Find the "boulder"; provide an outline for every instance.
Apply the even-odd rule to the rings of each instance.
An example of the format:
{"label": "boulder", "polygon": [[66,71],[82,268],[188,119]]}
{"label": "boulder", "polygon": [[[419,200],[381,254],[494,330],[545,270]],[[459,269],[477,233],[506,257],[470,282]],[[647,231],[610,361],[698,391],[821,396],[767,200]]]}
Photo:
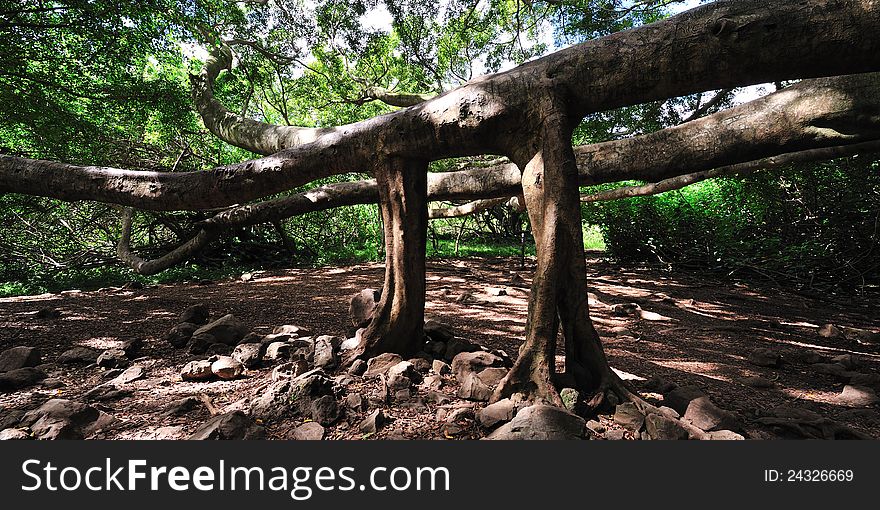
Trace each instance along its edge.
{"label": "boulder", "polygon": [[690,402],[695,399],[706,396],[704,392],[698,386],[692,385],[675,388],[664,395],[664,405],[673,409],[680,414],[684,414]]}
{"label": "boulder", "polygon": [[187,349],[189,353],[198,355],[206,353],[213,344],[217,343],[213,335],[206,333],[195,334],[194,332],[187,345]]}
{"label": "boulder", "polygon": [[271,377],[273,381],[278,381],[284,379],[294,379],[307,372],[311,369],[310,368],[307,362],[303,360],[296,360],[298,361],[287,362],[280,364],[273,369]]}
{"label": "boulder", "polygon": [[144,377],[145,371],[143,367],[139,365],[135,365],[126,369],[112,380],[110,384],[117,386],[127,384]]}
{"label": "boulder", "polygon": [[561,408],[540,404],[521,409],[512,420],[495,430],[487,439],[494,440],[564,440],[583,439],[585,432],[585,423],[584,419]]}
{"label": "boulder", "polygon": [[292,338],[311,336],[311,332],[307,328],[297,325],[287,325],[283,325],[277,326],[273,329],[273,335],[287,335]]}
{"label": "boulder", "polygon": [[96,363],[100,354],[97,350],[86,347],[76,346],[65,351],[59,355],[56,361],[60,364],[89,364]]}
{"label": "boulder", "polygon": [[476,374],[482,372],[484,369],[492,367],[503,367],[505,361],[500,357],[484,351],[477,351],[475,352],[462,352],[456,355],[452,362],[452,371],[458,381],[462,383],[467,379],[470,374]]}
{"label": "boulder", "polygon": [[638,432],[642,427],[645,422],[646,418],[642,412],[633,403],[627,402],[621,404],[616,407],[614,417],[614,422],[619,425],[633,432]]}
{"label": "boulder", "polygon": [[445,344],[446,348],[443,356],[445,360],[451,362],[459,354],[463,352],[475,352],[481,350],[479,346],[464,340],[455,338]]}
{"label": "boulder", "polygon": [[202,381],[210,379],[214,373],[211,371],[212,363],[206,360],[199,360],[197,361],[192,361],[186,364],[182,369],[180,374],[182,379],[186,381]]}
{"label": "boulder", "polygon": [[207,324],[210,313],[209,307],[205,304],[197,304],[186,308],[179,318],[179,323],[190,323],[196,325],[202,325]]}
{"label": "boulder", "polygon": [[293,430],[293,440],[322,440],[325,433],[325,428],[317,422],[307,422]]}
{"label": "boulder", "polygon": [[414,384],[420,382],[422,378],[410,361],[401,361],[387,370],[387,385],[391,394],[401,390],[408,389]]}
{"label": "boulder", "polygon": [[246,440],[263,439],[265,436],[265,430],[260,426],[255,424],[253,420],[241,411],[233,411],[228,413],[215,416],[206,422],[189,437],[190,440]]}
{"label": "boulder", "polygon": [[268,344],[265,351],[265,358],[272,361],[285,360],[290,360],[293,350],[293,348],[290,343],[277,341]]}
{"label": "boulder", "polygon": [[857,368],[861,365],[861,361],[858,357],[851,354],[845,354],[836,356],[831,359],[831,362],[841,365],[848,370],[853,370]]}
{"label": "boulder", "polygon": [[314,365],[319,368],[330,370],[336,367],[338,363],[338,359],[336,353],[336,347],[340,346],[343,339],[326,335],[316,337],[314,344],[313,353]]}
{"label": "boulder", "polygon": [[100,354],[96,362],[101,367],[110,369],[117,368],[126,368],[129,364],[129,360],[124,350],[119,348],[112,348],[104,351]]}
{"label": "boulder", "polygon": [[52,399],[47,401],[39,407],[25,414],[22,419],[20,425],[30,427],[34,438],[39,439],[49,440],[58,439],[82,439],[87,438],[100,431],[109,429],[117,422],[115,418],[88,405],[64,399]]}
{"label": "boulder", "polygon": [[441,360],[434,360],[431,365],[431,369],[435,374],[440,375],[445,375],[451,373],[451,368],[448,364]]}
{"label": "boulder", "polygon": [[772,350],[767,348],[757,348],[750,353],[747,360],[750,364],[761,367],[778,368],[782,363],[782,358],[779,354]]}
{"label": "boulder", "polygon": [[333,381],[320,370],[313,370],[291,379],[284,379],[274,382],[264,389],[251,401],[250,411],[252,416],[262,419],[275,419],[283,416],[306,417],[311,417],[313,413],[312,402],[324,396],[333,396]]}
{"label": "boulder", "polygon": [[348,373],[352,375],[359,376],[363,375],[367,369],[367,363],[360,359],[356,359],[351,365],[348,370]]}
{"label": "boulder", "polygon": [[687,439],[689,435],[685,427],[676,419],[661,413],[652,413],[645,417],[645,431],[649,438],[656,440],[676,440]]}
{"label": "boulder", "polygon": [[263,352],[263,345],[259,343],[241,343],[235,347],[232,353],[232,358],[233,358],[247,368],[253,368],[260,364]]}
{"label": "boulder", "polygon": [[854,374],[854,373],[846,369],[846,367],[838,363],[818,363],[811,365],[812,370],[818,373],[831,376],[840,381],[848,381]]}
{"label": "boulder", "polygon": [[341,413],[337,402],[333,394],[327,394],[314,399],[311,403],[311,417],[314,421],[324,425],[331,425],[339,419]]}
{"label": "boulder", "polygon": [[360,422],[359,427],[362,434],[376,434],[387,421],[386,417],[381,409],[376,409]]}
{"label": "boulder", "polygon": [[366,378],[374,377],[386,374],[390,368],[396,365],[402,361],[402,359],[399,355],[391,353],[383,353],[367,361],[367,368],[363,376]]}
{"label": "boulder", "polygon": [[352,324],[356,327],[365,327],[370,323],[375,309],[381,298],[381,291],[369,288],[361,291],[351,297],[349,307],[349,314]]}
{"label": "boulder", "polygon": [[0,441],[7,440],[26,440],[31,439],[30,435],[24,431],[20,429],[12,428],[7,428],[0,431]]}
{"label": "boulder", "polygon": [[735,414],[717,407],[708,397],[701,397],[695,399],[690,402],[684,415],[684,419],[693,425],[700,429],[708,432],[722,430],[726,429],[731,430],[741,430],[741,425]]}
{"label": "boulder", "polygon": [[515,415],[518,407],[516,402],[509,398],[505,398],[487,406],[480,410],[477,414],[478,422],[485,428],[490,429],[502,423],[510,421]]}
{"label": "boulder", "polygon": [[448,343],[455,338],[454,332],[451,327],[438,321],[429,318],[424,325],[424,333],[432,340],[438,342]]}
{"label": "boulder", "polygon": [[229,380],[239,377],[244,372],[244,365],[232,357],[230,356],[219,356],[218,359],[211,363],[211,372],[220,379]]}
{"label": "boulder", "polygon": [[415,370],[421,374],[426,374],[430,372],[432,368],[431,360],[426,359],[422,357],[415,357],[408,360],[407,361],[411,363]]}
{"label": "boulder", "polygon": [[476,374],[470,373],[466,375],[465,380],[460,385],[457,395],[460,398],[477,401],[487,401],[492,397],[493,389],[484,383]]}
{"label": "boulder", "polygon": [[205,335],[211,335],[215,341],[211,343],[221,343],[229,345],[234,345],[244,338],[248,331],[246,327],[232,314],[228,314],[196,330],[193,334],[193,338]]}
{"label": "boulder", "polygon": [[34,385],[47,378],[47,374],[40,369],[32,367],[26,367],[0,373],[0,391],[14,391]]}
{"label": "boulder", "polygon": [[874,405],[880,401],[877,394],[873,389],[866,387],[850,385],[846,385],[843,389],[841,393],[836,396],[835,401],[840,404],[852,407],[865,407]]}
{"label": "boulder", "polygon": [[179,416],[184,416],[195,410],[200,406],[201,402],[198,398],[192,397],[185,397],[173,401],[166,407],[163,414],[170,417]]}
{"label": "boulder", "polygon": [[197,324],[187,322],[183,322],[176,325],[166,334],[165,339],[172,347],[181,348],[187,345],[190,341],[194,333],[199,327]]}
{"label": "boulder", "polygon": [[363,412],[366,408],[366,401],[360,393],[349,393],[344,400],[344,406],[345,408],[355,412]]}
{"label": "boulder", "polygon": [[20,346],[16,346],[0,352],[0,373],[30,367],[35,367],[41,363],[41,357],[40,352],[36,347]]}

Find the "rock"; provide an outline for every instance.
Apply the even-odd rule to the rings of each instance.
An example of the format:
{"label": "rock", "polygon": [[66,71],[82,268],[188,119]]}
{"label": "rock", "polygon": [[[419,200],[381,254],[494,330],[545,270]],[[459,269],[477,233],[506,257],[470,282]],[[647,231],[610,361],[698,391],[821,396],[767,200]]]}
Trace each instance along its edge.
{"label": "rock", "polygon": [[381,298],[381,291],[369,288],[361,291],[350,298],[349,313],[352,324],[356,327],[366,327],[372,318],[375,309]]}
{"label": "rock", "polygon": [[779,354],[770,349],[764,348],[759,348],[752,351],[749,355],[747,359],[748,362],[756,366],[774,368],[778,368],[782,363],[782,359]]}
{"label": "rock", "polygon": [[114,385],[124,385],[144,377],[145,371],[143,367],[139,365],[134,365],[125,370],[111,381],[110,383]]}
{"label": "rock", "polygon": [[0,441],[7,440],[28,440],[32,438],[24,431],[19,429],[12,428],[8,428],[0,431]]}
{"label": "rock", "polygon": [[482,351],[475,352],[462,352],[455,356],[452,362],[452,371],[458,381],[464,383],[470,374],[475,374],[480,372],[487,368],[494,367],[502,367],[504,364],[504,360],[498,356]]}
{"label": "rock", "polygon": [[500,367],[491,367],[483,370],[478,373],[477,376],[484,384],[494,390],[494,389],[508,373],[508,369]]}
{"label": "rock", "polygon": [[[310,364],[314,362],[315,357],[316,341],[310,337],[301,337],[290,339],[288,342],[291,347],[290,360],[307,360]],[[333,346],[331,343],[330,352],[333,352]],[[337,337],[327,337],[333,339]],[[336,359],[334,355],[333,359]]]}
{"label": "rock", "polygon": [[598,421],[594,420],[589,420],[586,424],[587,429],[593,432],[594,434],[599,435],[603,433],[608,429]]}
{"label": "rock", "polygon": [[717,407],[708,397],[701,397],[695,399],[690,402],[684,415],[684,419],[700,429],[708,432],[726,429],[735,430],[740,430],[741,426],[735,414]]}
{"label": "rock", "polygon": [[202,381],[210,379],[214,373],[211,371],[212,363],[206,360],[200,360],[198,361],[191,361],[184,366],[181,371],[181,378],[186,381]]}
{"label": "rock", "polygon": [[443,385],[443,380],[441,376],[437,375],[429,375],[424,378],[422,382],[422,386],[427,389],[432,390],[439,390]]}
{"label": "rock", "polygon": [[843,332],[839,328],[834,325],[829,323],[824,325],[818,330],[818,334],[820,337],[833,339],[843,337]]}
{"label": "rock", "polygon": [[271,342],[266,348],[265,355],[265,359],[274,361],[281,360],[289,360],[293,351],[291,344],[284,342]]}
{"label": "rock", "polygon": [[340,346],[340,350],[345,351],[352,350],[358,347],[360,340],[356,337],[352,337],[354,338],[349,338],[342,342]]}
{"label": "rock", "polygon": [[811,350],[800,350],[792,353],[788,356],[794,361],[797,361],[802,363],[811,364],[821,363],[827,361],[827,358],[823,355]]}
{"label": "rock", "polygon": [[487,401],[492,397],[493,390],[483,382],[476,374],[469,373],[461,384],[457,393],[458,397],[470,400],[481,401]]}
{"label": "rock", "polygon": [[465,352],[475,352],[481,350],[479,346],[461,339],[454,338],[445,344],[446,348],[444,355],[444,359],[450,362],[459,354]]}
{"label": "rock", "polygon": [[221,343],[229,345],[236,345],[248,332],[246,327],[232,314],[228,314],[196,330],[193,334],[193,339],[202,335],[211,335],[214,339],[214,343]]}
{"label": "rock", "polygon": [[117,348],[112,348],[104,351],[100,354],[97,360],[98,366],[106,368],[124,368],[128,366],[129,360],[124,350]]}
{"label": "rock", "polygon": [[334,396],[331,394],[319,397],[313,400],[311,406],[311,417],[314,421],[324,425],[331,425],[340,418],[340,409]]}
{"label": "rock", "polygon": [[39,407],[25,414],[22,419],[20,425],[29,427],[36,439],[50,440],[59,439],[82,439],[87,438],[100,431],[109,429],[117,422],[115,418],[88,405],[64,399],[52,399],[47,401]]}
{"label": "rock", "polygon": [[85,347],[77,346],[63,352],[56,360],[58,364],[89,364],[96,363],[100,353],[93,349]]}
{"label": "rock", "polygon": [[179,318],[179,323],[190,323],[196,325],[202,325],[207,324],[210,313],[209,307],[205,304],[197,304],[186,308]]}
{"label": "rock", "polygon": [[360,359],[358,359],[353,362],[349,368],[348,372],[349,374],[358,376],[362,375],[366,372],[367,368],[367,363]]}
{"label": "rock", "polygon": [[393,393],[403,389],[409,389],[413,384],[421,381],[421,377],[409,361],[401,361],[387,370],[387,385],[390,391]]}
{"label": "rock", "polygon": [[210,356],[227,356],[231,355],[232,350],[232,346],[226,344],[220,343],[212,343],[207,349],[205,353]]}
{"label": "rock", "polygon": [[271,378],[274,381],[285,379],[294,379],[309,371],[310,368],[307,362],[303,360],[299,360],[292,362],[286,362],[279,365],[273,369]]}
{"label": "rock", "polygon": [[121,389],[110,383],[105,383],[95,387],[83,394],[83,400],[88,401],[108,401],[121,399],[130,396],[133,392],[128,389]]}
{"label": "rock", "polygon": [[167,416],[185,416],[200,406],[201,402],[198,398],[192,397],[186,397],[173,401],[165,408],[164,415]]}
{"label": "rock", "polygon": [[851,354],[844,354],[832,358],[831,362],[841,365],[848,370],[853,370],[857,368],[862,364],[859,358]]}
{"label": "rock", "polygon": [[561,408],[540,404],[521,409],[512,420],[495,430],[487,439],[496,440],[566,440],[583,438],[585,433],[585,421],[580,417]]}
{"label": "rock", "polygon": [[211,372],[220,379],[229,380],[239,377],[244,372],[244,365],[232,357],[228,356],[221,356],[211,364]]}
{"label": "rock", "polygon": [[448,343],[456,337],[451,327],[436,320],[430,319],[425,322],[424,327],[424,333],[432,340],[437,342]]}
{"label": "rock", "polygon": [[307,422],[293,430],[293,440],[322,440],[325,433],[324,427],[315,422]]}
{"label": "rock", "polygon": [[277,326],[273,329],[273,335],[287,335],[293,338],[310,336],[311,332],[306,328],[296,325],[283,325]]}
{"label": "rock", "polygon": [[274,382],[264,389],[251,401],[250,411],[252,416],[263,419],[274,419],[289,415],[303,417],[312,417],[313,413],[312,402],[324,396],[333,396],[333,381],[326,376],[321,370],[313,370],[300,375],[293,379],[284,379]]}
{"label": "rock", "polygon": [[852,375],[849,380],[849,383],[854,386],[876,387],[880,386],[880,375],[874,374],[864,374],[859,373]]}
{"label": "rock", "polygon": [[370,359],[367,363],[367,368],[363,376],[366,378],[375,377],[381,374],[383,375],[387,373],[389,369],[402,361],[402,359],[399,355],[391,353],[384,353]]}
{"label": "rock", "polygon": [[496,288],[492,287],[494,288],[487,288],[486,291],[490,296],[501,297],[499,296],[504,296],[508,295],[507,289],[503,288]]}
{"label": "rock", "polygon": [[198,355],[206,353],[213,344],[217,343],[212,335],[206,333],[202,333],[197,335],[195,334],[191,337],[187,345],[187,349],[189,353]]}
{"label": "rock", "polygon": [[54,377],[50,377],[45,379],[40,383],[44,388],[49,389],[58,389],[66,386],[66,383],[62,379]]}
{"label": "rock", "polygon": [[444,358],[447,350],[447,345],[443,342],[432,340],[429,338],[425,344],[424,350],[433,358],[438,358],[436,359]]}
{"label": "rock", "polygon": [[880,399],[874,390],[867,387],[850,385],[846,385],[841,392],[835,399],[836,403],[852,407],[865,407],[873,405],[880,402]]}
{"label": "rock", "polygon": [[6,372],[28,367],[35,367],[41,363],[41,357],[40,352],[36,347],[18,346],[0,352],[0,372]]}
{"label": "rock", "polygon": [[244,282],[248,282],[253,281],[254,277],[253,273],[247,272],[249,273],[243,273],[240,277],[240,281]]}
{"label": "rock", "polygon": [[841,381],[848,381],[854,374],[846,369],[843,365],[836,363],[818,363],[811,366],[812,370],[818,373],[832,376]]}
{"label": "rock", "polygon": [[314,357],[314,366],[328,370],[335,368],[338,364],[338,360],[334,348],[334,344],[341,345],[341,338],[323,335],[315,339],[313,355]]}
{"label": "rock", "polygon": [[689,435],[684,426],[677,420],[663,414],[657,413],[650,413],[645,419],[645,431],[650,438],[656,440],[676,440],[687,439]]}
{"label": "rock", "polygon": [[46,373],[39,369],[32,367],[26,367],[0,373],[0,391],[14,391],[28,387],[36,384],[47,377]]}
{"label": "rock", "polygon": [[360,393],[351,393],[345,396],[344,403],[345,408],[357,412],[363,412],[366,408],[366,402],[363,397]]}
{"label": "rock", "polygon": [[381,409],[376,409],[371,413],[360,423],[359,428],[363,434],[376,434],[387,421],[386,417]]}
{"label": "rock", "polygon": [[720,430],[714,431],[708,433],[707,440],[745,440],[744,436],[740,434],[730,430]]}
{"label": "rock", "polygon": [[646,419],[643,413],[632,403],[628,402],[621,404],[616,407],[614,417],[614,422],[633,432],[637,432],[640,430]]}
{"label": "rock", "polygon": [[664,394],[664,404],[681,414],[685,413],[690,402],[695,399],[706,396],[704,392],[697,386],[691,385],[676,388],[669,392]]}
{"label": "rock", "polygon": [[0,430],[13,427],[18,424],[25,413],[25,410],[18,408],[14,408],[8,409],[0,408]]}
{"label": "rock", "polygon": [[176,325],[166,334],[165,339],[172,347],[181,348],[187,345],[190,341],[194,332],[200,327],[193,323],[183,322]]}
{"label": "rock", "polygon": [[634,303],[625,303],[623,304],[616,304],[611,307],[611,311],[612,315],[623,317],[640,317],[641,308],[638,304]]}
{"label": "rock", "polygon": [[124,341],[119,347],[125,354],[129,359],[134,359],[142,348],[144,343],[143,339],[139,338],[135,338]]}
{"label": "rock", "polygon": [[677,385],[666,380],[658,376],[653,376],[644,383],[644,388],[649,391],[661,394],[666,394],[671,392],[678,387]]}
{"label": "rock", "polygon": [[431,361],[421,357],[416,357],[408,360],[409,363],[411,363],[415,370],[421,374],[425,374],[431,371],[432,367]]}
{"label": "rock", "polygon": [[741,382],[745,385],[753,388],[762,389],[767,389],[775,387],[775,383],[763,377],[759,376],[752,376],[743,378]]}
{"label": "rock", "polygon": [[477,414],[478,422],[485,428],[490,429],[502,423],[510,421],[515,415],[517,410],[517,403],[509,398],[505,398],[487,406],[480,410]]}
{"label": "rock", "polygon": [[434,360],[432,364],[431,368],[434,373],[438,375],[445,375],[451,373],[451,368],[448,364],[441,360]]}
{"label": "rock", "polygon": [[611,430],[607,430],[603,435],[604,439],[609,440],[623,440],[625,437],[625,431],[621,429],[613,429]]}
{"label": "rock", "polygon": [[235,347],[232,353],[232,358],[233,358],[247,368],[253,368],[259,365],[262,357],[262,344],[258,343],[241,343]]}
{"label": "rock", "polygon": [[246,440],[261,439],[265,437],[265,430],[260,426],[255,424],[251,418],[246,415],[241,411],[232,411],[212,418],[205,423],[188,438],[191,440]]}

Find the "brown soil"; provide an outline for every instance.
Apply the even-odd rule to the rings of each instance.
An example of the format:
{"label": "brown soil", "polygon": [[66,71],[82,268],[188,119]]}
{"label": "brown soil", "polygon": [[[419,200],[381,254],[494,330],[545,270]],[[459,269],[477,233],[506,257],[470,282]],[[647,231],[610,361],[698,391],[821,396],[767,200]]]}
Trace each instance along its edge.
{"label": "brown soil", "polygon": [[[860,356],[862,373],[880,374],[880,346],[866,346],[850,340],[821,338],[816,332],[823,323],[874,330],[879,328],[877,297],[809,297],[767,284],[724,281],[702,273],[668,273],[652,269],[625,269],[591,259],[589,280],[592,314],[613,366],[638,389],[644,380],[657,376],[680,385],[697,384],[721,407],[739,413],[751,438],[774,438],[774,432],[754,422],[762,411],[782,404],[808,409],[875,437],[880,437],[880,413],[876,407],[854,409],[834,403],[843,386],[830,376],[817,373],[802,358],[807,351],[829,356],[851,353]],[[283,270],[263,273],[249,282],[237,280],[155,286],[137,290],[116,289],[0,299],[0,350],[19,345],[38,346],[47,362],[75,344],[104,349],[136,337],[146,340],[137,363],[147,369],[146,377],[128,385],[135,393],[122,399],[94,404],[123,422],[103,438],[184,438],[210,416],[207,404],[180,419],[163,416],[168,402],[188,396],[201,396],[220,412],[247,408],[250,399],[270,380],[272,366],[250,371],[235,381],[181,382],[178,371],[190,359],[204,359],[168,345],[163,338],[187,305],[209,303],[213,318],[231,312],[258,333],[268,333],[279,324],[298,324],[317,334],[349,336],[348,296],[366,287],[380,288],[383,274],[380,263],[331,268]],[[515,355],[523,335],[532,266],[520,268],[518,259],[429,260],[427,314],[452,326],[461,338]],[[436,418],[437,404],[403,408],[380,403],[378,383],[358,380],[348,390],[362,392],[374,406],[384,406],[393,421],[374,437],[438,438],[450,435]],[[107,373],[93,365],[89,367],[52,366],[66,386],[55,391],[37,387],[0,395],[0,408],[30,409],[55,396],[77,400],[88,390],[107,380]],[[746,361],[749,352],[760,347],[772,348],[787,360],[781,369],[757,368]],[[327,438],[360,438],[357,416],[327,429]],[[615,303],[638,303],[648,314],[641,319],[614,316],[609,308]],[[268,437],[287,438],[298,423],[267,423]],[[775,382],[774,389],[757,389],[741,384],[743,378],[757,374]],[[484,433],[470,421],[451,433],[460,438],[478,438]],[[37,319],[34,313],[48,306],[62,312],[58,319]],[[447,375],[444,390],[456,404],[454,379]],[[614,335],[612,327],[626,327],[634,336]],[[470,293],[474,299],[458,301],[463,293]],[[506,295],[492,295],[497,288],[505,288]],[[599,418],[611,427],[608,416]]]}

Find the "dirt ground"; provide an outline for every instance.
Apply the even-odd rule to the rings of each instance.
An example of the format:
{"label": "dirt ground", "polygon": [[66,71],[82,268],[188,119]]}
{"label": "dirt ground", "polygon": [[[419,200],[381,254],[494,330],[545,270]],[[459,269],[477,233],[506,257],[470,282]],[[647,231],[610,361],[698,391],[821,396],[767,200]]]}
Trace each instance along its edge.
{"label": "dirt ground", "polygon": [[[778,433],[756,421],[763,411],[783,404],[806,409],[880,439],[880,410],[877,406],[854,408],[836,403],[844,383],[814,370],[804,355],[811,352],[827,358],[842,354],[858,355],[861,373],[880,374],[880,345],[864,345],[853,340],[821,338],[816,331],[824,324],[880,330],[880,300],[876,297],[809,297],[768,284],[731,281],[700,273],[668,273],[653,269],[622,269],[595,258],[589,264],[591,311],[613,367],[640,390],[654,376],[677,384],[700,386],[718,406],[739,414],[749,438],[775,438]],[[363,264],[333,268],[280,270],[262,273],[250,281],[232,280],[154,286],[142,289],[111,289],[0,299],[0,351],[18,345],[38,346],[46,363],[74,345],[105,349],[137,337],[146,341],[135,362],[146,369],[146,377],[128,384],[133,392],[123,398],[92,404],[122,421],[119,426],[99,437],[117,439],[186,437],[214,413],[248,408],[249,402],[271,379],[272,365],[246,372],[245,377],[233,381],[189,382],[180,380],[180,369],[188,360],[204,358],[170,346],[163,338],[185,308],[195,303],[208,303],[213,318],[231,312],[255,332],[266,334],[279,324],[300,324],[316,334],[350,336],[349,296],[367,287],[381,288],[383,265]],[[523,337],[532,266],[520,267],[518,258],[431,260],[428,265],[427,316],[451,325],[459,337],[515,356]],[[96,366],[49,365],[64,386],[55,390],[37,386],[11,393],[0,393],[0,409],[32,409],[53,396],[77,400],[87,391],[108,380],[108,373]],[[401,408],[385,406],[393,421],[371,438],[478,438],[486,433],[475,424],[450,430],[437,417],[437,403]],[[764,368],[748,363],[747,356],[760,346],[775,350],[786,361],[780,369]],[[194,395],[209,403],[182,417],[168,417],[164,411],[170,401]],[[361,439],[356,421],[344,420],[327,429],[326,439]],[[641,318],[614,316],[611,305],[637,302],[644,312]],[[270,438],[288,438],[298,422],[265,424]],[[761,376],[774,382],[774,388],[760,389],[742,384],[749,376]],[[353,383],[367,398],[379,391],[371,381]],[[61,312],[57,319],[38,319],[35,312],[48,306]],[[444,390],[456,404],[454,378]],[[600,421],[613,429],[611,417],[601,416]],[[383,406],[377,399],[370,399],[373,406]]]}

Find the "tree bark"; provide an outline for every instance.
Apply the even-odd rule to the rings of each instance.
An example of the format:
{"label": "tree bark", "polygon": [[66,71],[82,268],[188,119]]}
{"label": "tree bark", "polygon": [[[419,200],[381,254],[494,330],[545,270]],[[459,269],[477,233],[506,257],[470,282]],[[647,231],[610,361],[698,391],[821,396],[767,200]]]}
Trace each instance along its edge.
{"label": "tree bark", "polygon": [[347,362],[356,358],[367,359],[388,351],[408,357],[419,351],[424,344],[425,268],[428,217],[427,200],[427,162],[390,157],[380,162],[375,171],[380,200],[380,209],[383,221],[386,257],[384,281],[382,295],[370,323],[362,333],[360,344],[348,354]]}

